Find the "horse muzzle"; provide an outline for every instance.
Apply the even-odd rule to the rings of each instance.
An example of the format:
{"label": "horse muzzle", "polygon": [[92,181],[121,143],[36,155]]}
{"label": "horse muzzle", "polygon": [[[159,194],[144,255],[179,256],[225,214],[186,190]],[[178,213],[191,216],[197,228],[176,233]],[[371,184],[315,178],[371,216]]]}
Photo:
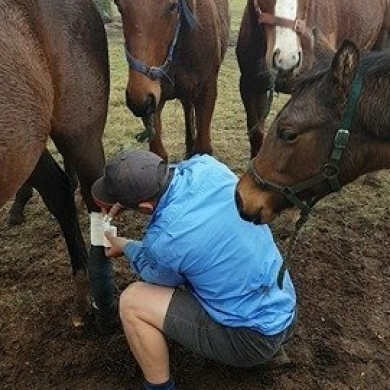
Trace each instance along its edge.
{"label": "horse muzzle", "polygon": [[140,102],[136,102],[126,90],[126,104],[129,109],[135,116],[140,117],[145,117],[149,116],[155,112],[157,107],[157,101],[156,96],[150,93],[146,95],[144,99]]}

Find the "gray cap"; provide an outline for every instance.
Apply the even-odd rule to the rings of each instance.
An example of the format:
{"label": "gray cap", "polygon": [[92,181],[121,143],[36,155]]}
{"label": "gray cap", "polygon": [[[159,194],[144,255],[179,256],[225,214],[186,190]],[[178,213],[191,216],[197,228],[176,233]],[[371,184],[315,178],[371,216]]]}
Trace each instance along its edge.
{"label": "gray cap", "polygon": [[136,208],[141,202],[146,201],[159,196],[164,192],[168,183],[169,171],[167,163],[159,156],[147,150],[132,150],[121,152],[107,162],[105,167],[104,176],[96,181],[91,188],[92,195],[96,203],[103,207],[108,208],[117,203],[119,203],[126,208]]}

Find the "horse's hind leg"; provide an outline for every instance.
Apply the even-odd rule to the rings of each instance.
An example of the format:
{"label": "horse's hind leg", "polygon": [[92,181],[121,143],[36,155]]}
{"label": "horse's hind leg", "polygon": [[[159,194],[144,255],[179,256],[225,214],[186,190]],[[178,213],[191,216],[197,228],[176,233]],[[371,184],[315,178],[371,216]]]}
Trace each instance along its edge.
{"label": "horse's hind leg", "polygon": [[74,195],[70,185],[69,178],[46,149],[42,155],[35,169],[31,175],[27,183],[37,189],[49,211],[53,214],[58,221],[61,229],[63,233],[71,260],[72,270],[76,288],[75,301],[76,308],[73,320],[75,325],[78,326],[83,324],[83,318],[86,313],[89,306],[88,294],[89,286],[86,269],[87,254],[78,219],[76,207],[74,201]]}
{"label": "horse's hind leg", "polygon": [[8,226],[14,226],[22,224],[25,220],[24,209],[27,203],[31,198],[33,194],[33,190],[32,186],[27,183],[24,183],[17,192],[13,203],[10,209],[8,220]]}
{"label": "horse's hind leg", "polygon": [[[26,205],[33,195],[33,187],[26,182],[22,186],[18,191],[15,196],[14,201],[10,209],[8,220],[8,226],[14,226],[19,225],[25,222],[25,217],[24,213]],[[77,177],[74,169],[64,158],[64,168],[69,178],[73,192],[76,190],[78,183]]]}

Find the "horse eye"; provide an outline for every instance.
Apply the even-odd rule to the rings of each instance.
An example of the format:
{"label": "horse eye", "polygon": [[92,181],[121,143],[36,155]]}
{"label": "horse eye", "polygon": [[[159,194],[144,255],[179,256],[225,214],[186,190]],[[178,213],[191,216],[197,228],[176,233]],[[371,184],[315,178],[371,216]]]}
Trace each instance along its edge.
{"label": "horse eye", "polygon": [[289,141],[293,141],[296,139],[297,135],[298,134],[293,131],[288,129],[281,129],[279,132],[279,138],[284,141],[289,142]]}

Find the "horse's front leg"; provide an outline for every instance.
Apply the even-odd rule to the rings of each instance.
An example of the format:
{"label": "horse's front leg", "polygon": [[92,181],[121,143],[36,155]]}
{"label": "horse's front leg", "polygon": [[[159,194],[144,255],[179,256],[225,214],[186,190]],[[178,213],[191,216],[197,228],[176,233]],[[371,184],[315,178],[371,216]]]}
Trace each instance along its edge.
{"label": "horse's front leg", "polygon": [[163,106],[162,104],[162,106],[158,108],[154,114],[154,123],[155,133],[154,137],[151,138],[149,142],[149,147],[150,151],[154,152],[166,161],[168,161],[168,155],[166,150],[162,142],[162,126],[161,113]]}
{"label": "horse's front leg", "polygon": [[[103,148],[100,138],[96,137],[94,140],[90,138],[88,144],[84,143],[80,141],[77,148],[62,145],[63,147],[63,154],[67,156],[74,167],[75,167],[80,186],[81,193],[90,215],[90,233],[91,245],[86,265],[87,267],[90,286],[90,293],[92,300],[92,307],[96,326],[99,332],[103,334],[108,334],[112,333],[116,330],[118,323],[115,295],[116,289],[112,262],[106,257],[103,244],[102,213],[100,209],[94,202],[91,193],[91,188],[94,182],[103,175],[105,161]],[[96,128],[101,128],[101,126],[96,125]]]}
{"label": "horse's front leg", "polygon": [[189,158],[193,149],[196,136],[196,132],[195,115],[194,105],[188,100],[182,100],[181,102],[184,111],[185,123],[185,139],[186,151],[185,158]]}
{"label": "horse's front leg", "polygon": [[205,154],[213,154],[211,143],[211,122],[215,106],[217,95],[217,79],[216,76],[214,80],[208,80],[205,84],[203,90],[197,98],[194,104],[195,109],[196,137],[191,153],[193,155],[198,153]]}
{"label": "horse's front leg", "polygon": [[263,87],[261,86],[254,85],[253,80],[245,80],[242,76],[240,79],[240,91],[241,97],[246,113],[247,130],[250,144],[250,158],[254,158],[257,154],[262,146],[265,133],[265,122],[269,112],[272,101],[272,94]]}

